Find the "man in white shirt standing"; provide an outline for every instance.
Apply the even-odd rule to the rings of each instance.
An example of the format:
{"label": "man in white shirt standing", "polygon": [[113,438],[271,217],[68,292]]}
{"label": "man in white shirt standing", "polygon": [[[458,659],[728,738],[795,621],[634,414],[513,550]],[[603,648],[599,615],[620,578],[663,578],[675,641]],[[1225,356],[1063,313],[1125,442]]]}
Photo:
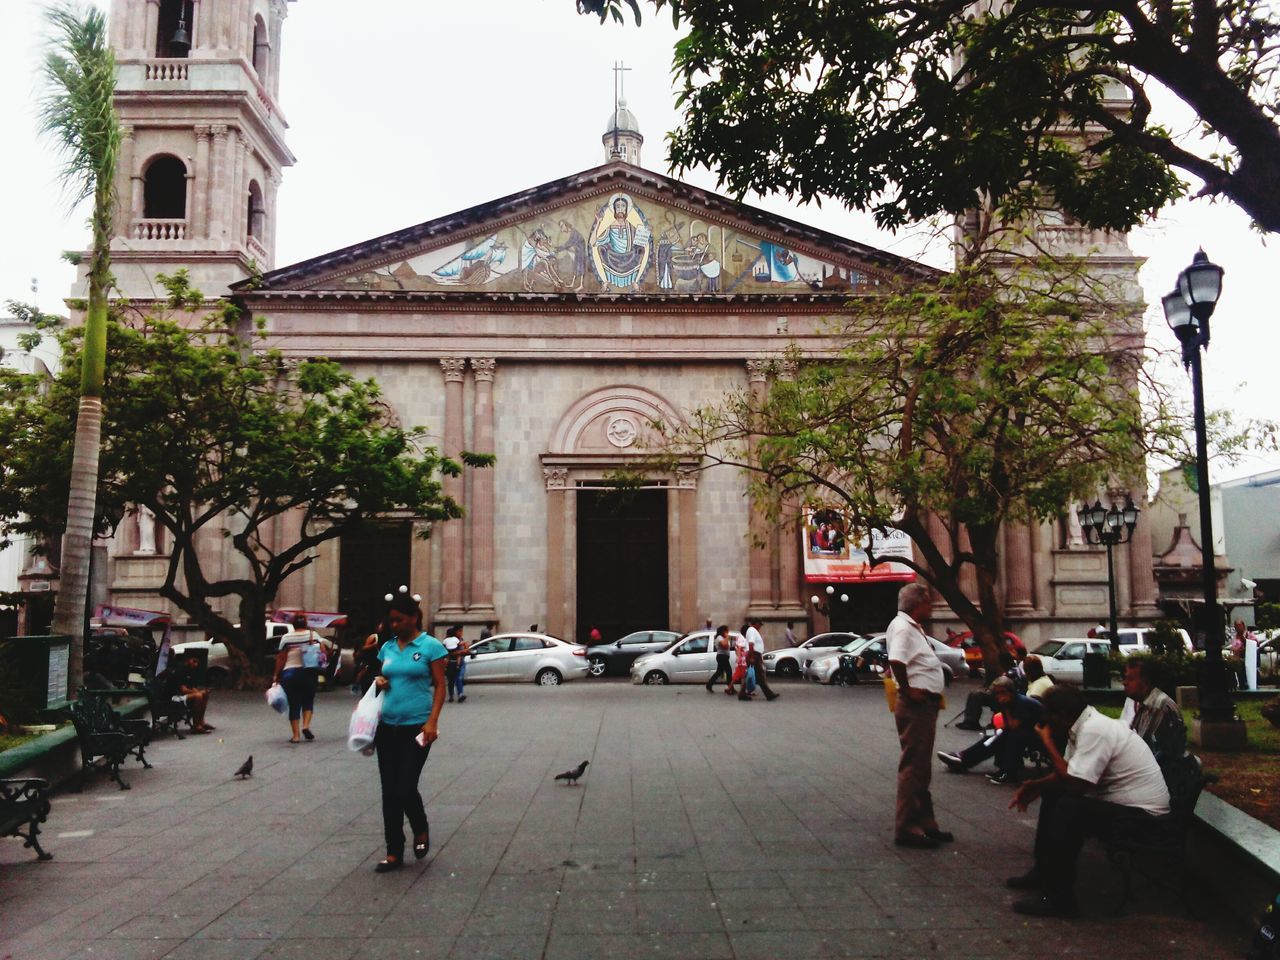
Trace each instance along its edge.
{"label": "man in white shirt standing", "polygon": [[927,638],[921,623],[931,615],[932,603],[928,587],[920,582],[903,586],[898,595],[898,614],[888,627],[886,638],[889,665],[898,688],[895,721],[902,750],[898,773],[895,821],[895,843],[901,846],[931,848],[954,839],[951,833],[940,829],[934,815],[930,789],[937,717],[945,682],[941,664]]}
{"label": "man in white shirt standing", "polygon": [[[1142,738],[1125,724],[1096,712],[1077,688],[1060,685],[1051,687],[1042,698],[1046,721],[1037,728],[1054,769],[1048,776],[1023,783],[1009,805],[1025,812],[1030,803],[1041,800],[1035,840],[1033,868],[1027,874],[1005,881],[1011,889],[1037,891],[1038,895],[1013,902],[1013,910],[1026,915],[1069,917],[1078,912],[1074,892],[1078,856],[1087,838],[1104,835],[1121,823],[1140,827],[1146,820],[1169,813],[1170,799],[1166,783],[1154,755]],[[1059,754],[1056,743],[1065,737],[1066,750]]]}

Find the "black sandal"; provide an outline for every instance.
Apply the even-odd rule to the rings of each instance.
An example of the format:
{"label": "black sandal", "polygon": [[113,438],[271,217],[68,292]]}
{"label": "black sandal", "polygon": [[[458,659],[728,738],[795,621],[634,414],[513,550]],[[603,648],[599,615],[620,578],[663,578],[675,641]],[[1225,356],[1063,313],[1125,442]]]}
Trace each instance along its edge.
{"label": "black sandal", "polygon": [[314,734],[307,728],[305,728],[301,731],[304,738],[308,741],[312,741],[315,739]]}
{"label": "black sandal", "polygon": [[430,835],[428,830],[422,835],[424,839],[420,841],[415,835],[413,846],[415,858],[420,860],[426,857],[430,848]]}

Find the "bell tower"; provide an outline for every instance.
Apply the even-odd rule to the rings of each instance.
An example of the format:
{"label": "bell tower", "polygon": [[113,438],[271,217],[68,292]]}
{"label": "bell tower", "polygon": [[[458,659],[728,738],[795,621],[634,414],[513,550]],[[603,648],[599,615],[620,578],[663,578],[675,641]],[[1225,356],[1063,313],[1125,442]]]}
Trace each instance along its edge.
{"label": "bell tower", "polygon": [[115,103],[123,134],[118,166],[117,204],[112,245],[113,268],[121,294],[142,302],[160,294],[154,275],[187,267],[195,285],[210,297],[225,294],[230,284],[274,266],[278,190],[284,169],[295,161],[285,142],[287,124],[278,104],[282,27],[287,14],[287,0],[113,0],[110,18],[111,41],[119,67]]}

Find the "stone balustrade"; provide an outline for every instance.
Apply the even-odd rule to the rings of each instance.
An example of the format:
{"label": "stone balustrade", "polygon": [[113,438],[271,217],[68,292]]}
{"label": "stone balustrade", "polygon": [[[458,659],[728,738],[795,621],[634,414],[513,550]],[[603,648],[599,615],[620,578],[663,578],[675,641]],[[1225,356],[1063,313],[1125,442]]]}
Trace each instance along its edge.
{"label": "stone balustrade", "polygon": [[170,58],[168,59],[153,59],[145,62],[145,79],[150,82],[186,81],[189,76],[189,60],[182,58]]}
{"label": "stone balustrade", "polygon": [[159,240],[164,241],[185,239],[187,234],[187,223],[185,219],[149,218],[135,221],[133,228],[133,237],[137,240]]}
{"label": "stone balustrade", "polygon": [[246,238],[245,246],[250,255],[256,260],[259,267],[265,269],[269,263],[269,256],[266,249],[259,240],[254,237],[250,236]]}

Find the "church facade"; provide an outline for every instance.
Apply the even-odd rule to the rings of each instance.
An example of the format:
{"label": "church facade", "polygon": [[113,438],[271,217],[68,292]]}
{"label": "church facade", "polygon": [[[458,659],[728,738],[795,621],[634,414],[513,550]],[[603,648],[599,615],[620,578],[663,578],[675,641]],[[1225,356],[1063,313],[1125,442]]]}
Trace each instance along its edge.
{"label": "church facade", "polygon": [[[347,612],[358,627],[369,626],[384,592],[403,582],[422,595],[431,622],[541,628],[564,638],[584,639],[594,625],[609,640],[630,629],[685,629],[760,615],[774,644],[789,621],[799,636],[831,628],[878,630],[890,619],[901,570],[864,576],[832,572],[830,543],[797,527],[770,528],[746,498],[743,476],[690,461],[625,497],[608,491],[610,473],[640,462],[651,426],[740,389],[760,393],[789,371],[779,360],[789,346],[816,357],[830,350],[829,324],[850,298],[872,297],[891,280],[934,275],[933,268],[773,215],[643,168],[640,128],[623,103],[609,116],[600,166],[287,267],[274,264],[275,196],[291,156],[276,96],[284,0],[114,0],[112,26],[120,67],[118,105],[125,131],[114,254],[122,293],[145,301],[155,274],[186,266],[207,295],[230,294],[267,323],[267,340],[289,357],[330,356],[357,376],[374,378],[404,426],[426,426],[443,452],[492,451],[497,465],[446,481],[467,517],[439,525],[425,541],[418,518],[393,515],[322,547],[313,563],[286,582],[280,607]],[[1107,609],[1106,556],[1083,543],[1067,510],[1062,523],[1006,530],[1001,583],[1012,628],[1030,639],[1084,633]],[[101,546],[95,600],[165,611],[156,591],[164,564],[165,542],[143,514]],[[1118,592],[1126,621],[1155,613],[1150,541],[1140,527],[1132,547],[1118,551]],[[1102,269],[1137,271],[1123,239],[1058,224],[1055,243],[1100,249]],[[209,562],[219,563],[216,537],[206,546]],[[259,268],[266,274],[250,286],[241,282]]]}

